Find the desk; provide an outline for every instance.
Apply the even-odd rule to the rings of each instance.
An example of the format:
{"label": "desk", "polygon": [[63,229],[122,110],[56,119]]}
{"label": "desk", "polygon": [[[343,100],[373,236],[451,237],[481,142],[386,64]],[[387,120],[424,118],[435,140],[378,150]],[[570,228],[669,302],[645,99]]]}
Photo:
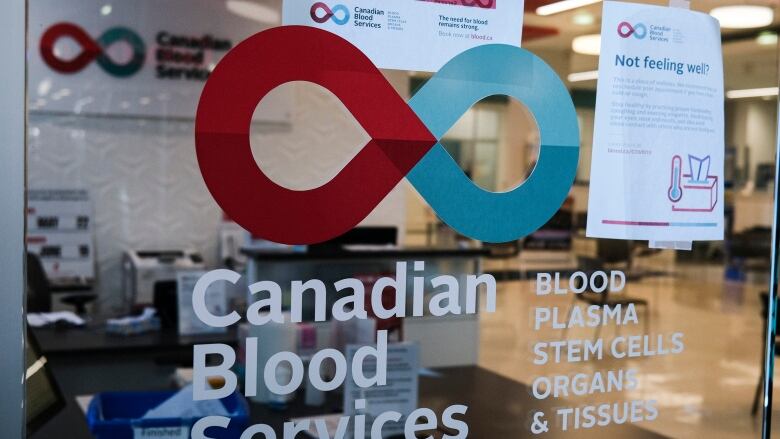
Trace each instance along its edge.
{"label": "desk", "polygon": [[[170,376],[176,365],[157,362],[154,354],[170,349],[190,352],[192,343],[225,342],[230,336],[211,336],[179,338],[176,334],[166,333],[134,337],[127,339],[109,336],[97,330],[69,330],[35,329],[35,334],[69,403],[68,407],[41,430],[34,438],[67,437],[71,439],[90,439],[83,416],[73,401],[76,395],[119,390],[136,391],[160,390],[170,388]],[[559,401],[536,401],[530,395],[529,387],[479,367],[465,366],[435,369],[437,376],[420,376],[420,406],[430,408],[439,414],[450,404],[463,404],[469,407],[465,419],[470,428],[469,437],[481,439],[531,437],[525,420],[532,409],[541,409],[551,413],[552,407],[564,405]],[[282,424],[290,418],[340,412],[341,404],[335,392],[331,392],[325,406],[320,408],[303,407],[300,397],[288,410],[282,412],[270,410],[263,405],[251,404],[251,423],[267,423],[280,432]],[[595,429],[545,435],[544,438],[617,438],[650,439],[663,437],[634,426],[616,426],[603,429]],[[120,361],[104,361],[104,356],[120,355],[124,358]],[[84,348],[78,346],[76,339],[84,342]],[[100,364],[92,364],[97,359]]]}
{"label": "desk", "polygon": [[170,386],[170,378],[177,367],[190,367],[192,363],[192,346],[196,344],[221,343],[235,346],[238,339],[234,329],[223,334],[180,337],[174,329],[126,337],[107,334],[103,328],[88,327],[81,329],[54,329],[50,328],[32,329],[42,352],[46,356],[63,393],[73,395],[91,394],[106,390],[134,390],[164,388]]}
{"label": "desk", "polygon": [[182,352],[191,353],[193,344],[216,343],[222,343],[235,344],[236,339],[235,329],[223,334],[217,334],[190,336],[179,336],[175,330],[166,330],[131,336],[122,336],[109,334],[101,327],[94,327],[58,329],[52,328],[34,328],[33,332],[42,352],[50,358],[62,356],[108,355],[143,354],[149,355]]}

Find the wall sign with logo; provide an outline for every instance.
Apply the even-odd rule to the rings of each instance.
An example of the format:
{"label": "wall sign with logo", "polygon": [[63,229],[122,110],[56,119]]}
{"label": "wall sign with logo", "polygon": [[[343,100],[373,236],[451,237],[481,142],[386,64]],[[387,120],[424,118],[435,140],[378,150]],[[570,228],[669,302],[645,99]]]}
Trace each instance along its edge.
{"label": "wall sign with logo", "polygon": [[[222,333],[226,332],[224,328],[215,328],[205,324],[198,319],[194,314],[192,308],[192,296],[195,285],[200,277],[206,273],[199,271],[179,271],[176,276],[177,285],[178,323],[178,328],[179,334],[184,336],[189,335],[215,333]],[[213,286],[205,291],[205,301],[208,307],[212,312],[219,313],[224,312],[227,306],[227,296],[226,285],[222,284],[213,285]]]}
{"label": "wall sign with logo", "polygon": [[304,25],[318,27],[340,35],[360,48],[376,66],[381,68],[435,72],[456,55],[470,48],[484,44],[499,44],[520,45],[523,19],[524,0],[397,0],[390,2],[383,0],[284,0],[283,19],[285,25]]}
{"label": "wall sign with logo", "polygon": [[[228,8],[228,2],[207,0],[166,0],[165,8],[152,0],[139,0],[108,3],[97,0],[72,0],[65,9],[55,0],[30,0],[29,102],[31,112],[45,112],[187,118],[193,118],[202,87],[217,62],[239,41],[265,28],[278,24],[270,16],[268,22],[259,22]],[[288,90],[272,94],[255,116],[255,121],[288,122],[291,114],[292,92]]]}
{"label": "wall sign with logo", "polygon": [[[365,431],[363,435],[355,435],[354,427],[351,432],[355,439],[380,439],[404,435],[404,425],[408,417],[418,408],[419,398],[419,344],[408,343],[395,343],[387,348],[387,363],[379,366],[375,358],[368,358],[364,365],[367,374],[373,371],[377,371],[379,367],[385,367],[387,371],[387,381],[380,392],[369,392],[357,385],[352,377],[345,382],[343,407],[344,414],[350,416],[365,415],[369,424],[373,424],[378,416],[385,412],[395,411],[401,414],[401,419],[395,423],[389,423],[381,429],[381,434],[375,435],[376,431]],[[362,345],[347,345],[347,360],[352,361]]]}
{"label": "wall sign with logo", "polygon": [[587,235],[593,237],[664,241],[718,240],[723,238],[724,101],[722,56],[718,21],[708,15],[683,9],[605,1],[602,22],[602,40],[593,145]]}
{"label": "wall sign with logo", "polygon": [[[118,77],[125,77],[134,75],[144,66],[146,55],[146,45],[139,35],[130,29],[118,27],[108,29],[95,40],[88,35],[82,28],[73,23],[62,22],[53,25],[46,30],[40,39],[40,54],[46,64],[55,71],[65,74],[70,74],[78,72],[94,61],[108,74]],[[106,52],[107,48],[120,41],[130,45],[131,55],[127,61],[121,64],[114,61]],[[81,52],[73,58],[66,58],[55,49],[56,44],[63,38],[72,38],[81,48]]]}

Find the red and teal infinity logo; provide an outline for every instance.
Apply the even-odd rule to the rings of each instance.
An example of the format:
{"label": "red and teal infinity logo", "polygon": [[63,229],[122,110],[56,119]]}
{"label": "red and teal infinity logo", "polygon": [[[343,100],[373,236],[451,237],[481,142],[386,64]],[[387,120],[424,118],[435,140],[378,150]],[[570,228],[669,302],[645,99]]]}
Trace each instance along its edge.
{"label": "red and teal infinity logo", "polygon": [[331,9],[328,5],[322,2],[317,2],[312,5],[310,12],[311,19],[320,24],[326,23],[329,19],[338,25],[344,25],[348,23],[350,16],[348,8],[342,4],[337,5]]}
{"label": "red and teal infinity logo", "polygon": [[[453,58],[414,95],[407,105],[372,62],[355,46],[338,36],[317,28],[302,26],[284,26],[257,33],[232,49],[219,63],[206,83],[197,110],[195,132],[198,163],[207,187],[226,214],[254,234],[279,243],[296,244],[316,243],[337,237],[360,223],[404,177],[410,182],[445,223],[465,236],[488,242],[507,242],[527,235],[541,227],[555,214],[571,189],[579,157],[579,131],[574,105],[563,82],[544,61],[524,49],[507,45],[485,45],[470,49]],[[276,87],[296,80],[318,84],[336,95],[372,138],[332,181],[312,190],[295,191],[278,185],[260,170],[253,157],[249,137],[252,116],[259,101]],[[541,146],[536,166],[526,181],[512,190],[497,193],[486,191],[470,180],[438,141],[473,104],[491,95],[505,95],[520,100],[533,114],[540,130]]]}
{"label": "red and teal infinity logo", "polygon": [[[143,66],[146,54],[145,44],[139,35],[133,31],[124,27],[115,27],[107,30],[95,40],[91,37],[80,27],[72,23],[62,22],[52,26],[42,35],[40,43],[40,53],[46,64],[58,72],[68,74],[79,72],[94,60],[101,68],[113,76],[122,77],[130,76],[138,72]],[[62,59],[56,55],[54,48],[60,38],[70,37],[77,42],[82,50],[77,56],[71,59]],[[111,59],[105,52],[108,47],[122,40],[131,46],[133,53],[131,58],[126,63],[120,64]]]}
{"label": "red and teal infinity logo", "polygon": [[629,22],[624,21],[619,24],[617,30],[618,35],[622,38],[628,38],[633,35],[637,39],[644,39],[647,34],[647,28],[643,23],[639,23],[635,25],[630,24]]}

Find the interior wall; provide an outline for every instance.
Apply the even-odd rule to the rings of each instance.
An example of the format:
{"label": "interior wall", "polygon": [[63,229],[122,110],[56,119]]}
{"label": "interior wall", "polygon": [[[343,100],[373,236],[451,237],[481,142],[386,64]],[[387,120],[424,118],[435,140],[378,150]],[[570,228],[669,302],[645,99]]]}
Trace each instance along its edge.
{"label": "interior wall", "polygon": [[[210,266],[216,265],[217,227],[223,215],[206,188],[197,165],[193,141],[194,123],[189,120],[162,120],[33,113],[29,122],[28,185],[32,188],[87,188],[90,192],[94,207],[96,274],[95,291],[99,293],[98,308],[101,312],[117,311],[121,306],[121,253],[127,249],[173,249],[189,247],[201,252]],[[251,139],[257,162],[280,184],[292,187],[316,187],[335,175],[363,144],[359,126],[333,95],[318,87],[296,84],[293,122],[288,126],[254,126]],[[404,232],[406,188],[400,186],[367,218],[366,223],[396,225]],[[402,96],[408,95],[406,72],[392,72],[387,75]],[[257,206],[258,214],[274,206]]]}
{"label": "interior wall", "polygon": [[206,189],[197,166],[193,143],[193,123],[189,121],[170,121],[31,114],[29,122],[28,181],[30,188],[86,188],[89,192],[93,203],[95,232],[96,290],[100,296],[98,300],[109,307],[120,306],[121,283],[120,260],[124,249],[174,249],[191,246],[200,251],[213,263],[216,243],[216,228],[220,218],[220,211]]}

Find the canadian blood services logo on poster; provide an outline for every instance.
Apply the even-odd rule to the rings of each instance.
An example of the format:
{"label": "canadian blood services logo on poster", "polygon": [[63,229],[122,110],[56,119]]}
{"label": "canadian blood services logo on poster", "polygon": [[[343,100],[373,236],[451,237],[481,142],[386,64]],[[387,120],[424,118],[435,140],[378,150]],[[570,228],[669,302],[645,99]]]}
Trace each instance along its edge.
{"label": "canadian blood services logo on poster", "polygon": [[322,2],[317,2],[312,5],[310,13],[311,18],[317,23],[325,23],[331,20],[338,25],[344,25],[348,23],[350,18],[350,13],[346,6],[342,4],[339,4],[332,8]]}
{"label": "canadian blood services logo on poster", "polygon": [[346,39],[356,46],[379,68],[435,72],[457,55],[476,46],[492,43],[520,46],[524,8],[524,0],[392,0],[283,0],[283,25],[302,25],[320,28],[336,34]]}
{"label": "canadian blood services logo on poster", "polygon": [[625,20],[618,25],[617,30],[618,35],[622,38],[628,38],[632,36],[637,39],[644,39],[647,35],[647,27],[642,23],[638,23],[633,25]]}

